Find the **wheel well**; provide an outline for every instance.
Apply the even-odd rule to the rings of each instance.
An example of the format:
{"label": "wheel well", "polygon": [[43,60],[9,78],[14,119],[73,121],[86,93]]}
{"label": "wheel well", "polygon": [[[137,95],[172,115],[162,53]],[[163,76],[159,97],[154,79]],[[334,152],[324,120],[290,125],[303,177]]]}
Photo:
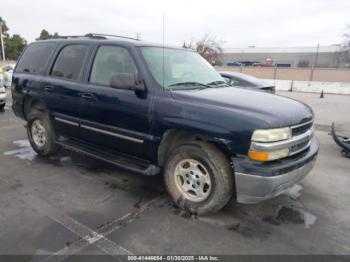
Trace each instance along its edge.
{"label": "wheel well", "polygon": [[178,129],[168,129],[163,135],[162,140],[158,149],[158,162],[159,166],[163,166],[164,163],[168,154],[174,148],[178,145],[193,141],[202,141],[213,144],[226,155],[229,160],[231,154],[229,148],[222,142],[216,139],[206,135],[192,132],[186,130]]}
{"label": "wheel well", "polygon": [[23,114],[26,121],[28,116],[28,115],[33,108],[37,109],[38,110],[45,110],[46,108],[45,104],[41,101],[37,99],[33,99],[31,96],[27,96],[24,98],[23,109]]}

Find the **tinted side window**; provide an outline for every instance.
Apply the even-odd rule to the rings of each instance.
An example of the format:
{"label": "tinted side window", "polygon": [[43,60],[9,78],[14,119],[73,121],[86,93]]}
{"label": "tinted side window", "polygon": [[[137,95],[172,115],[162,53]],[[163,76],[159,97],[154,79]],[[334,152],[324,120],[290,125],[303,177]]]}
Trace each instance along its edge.
{"label": "tinted side window", "polygon": [[52,76],[60,77],[72,80],[76,80],[79,78],[82,68],[83,62],[85,58],[87,51],[88,47],[84,45],[68,45],[63,48],[60,52],[56,60],[51,73]]}
{"label": "tinted side window", "polygon": [[137,73],[137,69],[135,64],[130,54],[127,49],[121,47],[113,46],[101,46],[98,50],[94,60],[89,81],[89,82],[104,85],[108,85],[111,78],[114,73],[126,73],[133,74]]}
{"label": "tinted side window", "polygon": [[16,68],[16,72],[20,72],[20,73],[24,72],[29,73],[38,73],[44,70],[49,58],[52,53],[55,46],[55,44],[53,43],[40,43],[36,44],[33,44],[28,47],[24,52],[18,63]]}

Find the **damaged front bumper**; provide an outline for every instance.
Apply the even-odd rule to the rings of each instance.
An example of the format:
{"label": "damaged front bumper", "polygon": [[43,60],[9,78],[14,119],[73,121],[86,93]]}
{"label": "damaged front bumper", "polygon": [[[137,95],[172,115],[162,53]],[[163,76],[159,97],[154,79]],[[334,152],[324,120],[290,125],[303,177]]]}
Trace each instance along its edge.
{"label": "damaged front bumper", "polygon": [[314,166],[319,147],[318,141],[316,137],[313,137],[309,149],[305,152],[299,155],[276,161],[270,163],[266,162],[264,163],[250,160],[246,157],[232,159],[235,173],[235,179],[237,202],[242,203],[247,203],[251,204],[260,202],[264,200],[272,198],[280,194],[307,175]]}
{"label": "damaged front bumper", "polygon": [[342,148],[342,154],[346,157],[350,158],[350,124],[337,125],[336,127],[334,123],[332,123],[331,132],[331,134],[336,144]]}

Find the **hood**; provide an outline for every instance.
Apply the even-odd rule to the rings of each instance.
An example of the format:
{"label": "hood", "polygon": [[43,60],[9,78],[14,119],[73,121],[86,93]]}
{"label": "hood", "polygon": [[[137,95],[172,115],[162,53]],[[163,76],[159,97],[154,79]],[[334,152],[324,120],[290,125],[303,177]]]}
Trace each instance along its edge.
{"label": "hood", "polygon": [[209,106],[218,107],[230,110],[237,114],[255,117],[265,122],[271,128],[296,125],[312,119],[313,115],[311,108],[302,103],[295,100],[272,94],[232,87],[223,87],[221,88],[193,89],[191,90],[173,90],[171,91],[173,98],[194,104],[206,104]]}

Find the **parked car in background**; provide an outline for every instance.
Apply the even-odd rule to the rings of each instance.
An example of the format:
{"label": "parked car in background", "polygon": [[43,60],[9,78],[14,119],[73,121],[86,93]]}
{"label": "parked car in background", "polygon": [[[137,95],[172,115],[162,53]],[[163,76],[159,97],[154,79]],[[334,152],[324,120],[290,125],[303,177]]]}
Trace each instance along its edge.
{"label": "parked car in background", "polygon": [[242,64],[236,61],[229,61],[229,63],[228,61],[226,65],[229,66],[237,66],[238,67],[242,65]]}
{"label": "parked car in background", "polygon": [[0,66],[0,110],[3,110],[4,107],[6,102],[6,91],[4,85],[4,77],[2,68]]}
{"label": "parked car in background", "polygon": [[4,77],[1,67],[0,70],[0,88],[4,86]]}
{"label": "parked car in background", "polygon": [[275,93],[275,86],[274,86],[263,81],[257,78],[250,75],[245,74],[236,72],[231,72],[221,71],[220,74],[223,77],[227,84],[231,86],[243,87],[243,88],[261,91],[267,91],[265,92]]}
{"label": "parked car in background", "polygon": [[270,63],[262,63],[261,62],[260,67],[274,67],[274,65]]}
{"label": "parked car in background", "polygon": [[7,64],[9,65],[5,65],[3,68],[4,74],[3,72],[4,78],[4,86],[6,87],[10,87],[12,83],[12,76],[15,66],[15,64]]}
{"label": "parked car in background", "polygon": [[1,75],[0,78],[0,110],[3,110],[4,106],[5,108],[6,100],[6,91],[4,86],[2,85],[1,84]]}
{"label": "parked car in background", "polygon": [[238,61],[242,66],[247,67],[256,66],[254,65],[260,62],[255,61]]}

